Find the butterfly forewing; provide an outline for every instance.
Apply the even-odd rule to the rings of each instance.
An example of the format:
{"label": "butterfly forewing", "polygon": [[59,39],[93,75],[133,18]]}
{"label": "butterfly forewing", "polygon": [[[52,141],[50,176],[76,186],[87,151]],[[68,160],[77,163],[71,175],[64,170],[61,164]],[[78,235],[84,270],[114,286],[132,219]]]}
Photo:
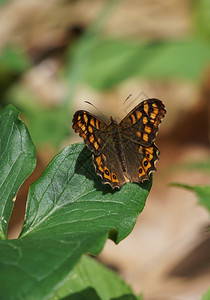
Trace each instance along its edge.
{"label": "butterfly forewing", "polygon": [[148,99],[142,102],[138,105],[129,113],[126,116],[119,124],[121,131],[122,135],[127,137],[131,141],[138,143],[144,146],[150,146],[155,139],[158,131],[159,126],[166,112],[164,104],[159,99],[151,98],[153,99]]}
{"label": "butterfly forewing", "polygon": [[87,111],[79,110],[74,114],[73,121],[73,129],[82,137],[89,148],[94,154],[99,154],[103,148],[107,141],[107,136],[108,132],[107,130],[107,126],[104,122],[88,112]]}

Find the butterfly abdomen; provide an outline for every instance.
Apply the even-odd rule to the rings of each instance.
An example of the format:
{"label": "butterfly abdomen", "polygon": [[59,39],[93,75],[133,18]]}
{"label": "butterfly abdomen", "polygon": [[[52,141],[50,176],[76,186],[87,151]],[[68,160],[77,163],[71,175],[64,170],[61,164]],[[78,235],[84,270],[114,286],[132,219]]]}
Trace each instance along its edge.
{"label": "butterfly abdomen", "polygon": [[119,125],[114,121],[113,121],[110,126],[111,128],[111,136],[113,147],[113,153],[116,153],[120,161],[122,168],[123,172],[126,172],[126,169],[125,162],[123,154],[122,139],[121,137]]}

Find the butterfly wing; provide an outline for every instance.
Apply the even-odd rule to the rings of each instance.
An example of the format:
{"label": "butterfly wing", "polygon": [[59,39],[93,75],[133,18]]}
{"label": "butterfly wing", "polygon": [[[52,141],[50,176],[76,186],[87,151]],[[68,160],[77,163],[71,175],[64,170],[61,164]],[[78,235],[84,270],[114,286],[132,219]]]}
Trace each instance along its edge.
{"label": "butterfly wing", "polygon": [[124,163],[126,167],[126,171],[125,175],[129,181],[134,182],[141,182],[149,178],[150,173],[156,171],[155,163],[158,159],[158,149],[154,143],[158,130],[160,124],[166,112],[164,104],[158,99],[152,98],[153,99],[148,99],[142,102],[138,105],[121,121],[120,125],[123,150]]}
{"label": "butterfly wing", "polygon": [[113,140],[109,139],[103,150],[101,154],[97,155],[93,155],[93,161],[97,174],[101,176],[103,183],[108,183],[113,188],[120,188],[127,182],[135,182],[139,183],[145,180],[149,180],[150,173],[156,171],[155,163],[158,159],[158,148],[153,144],[148,147],[141,146],[137,143],[131,143],[130,140],[125,137],[121,137],[122,148],[121,150],[122,154],[120,155],[116,148],[116,145],[112,144]]}
{"label": "butterfly wing", "polygon": [[131,182],[137,182],[139,183],[145,180],[149,180],[150,173],[156,171],[156,169],[155,164],[158,159],[158,149],[154,143],[147,147],[142,146],[137,143],[131,143],[130,140],[124,137],[122,140],[124,155],[124,161],[126,168],[125,177]]}
{"label": "butterfly wing", "polygon": [[155,163],[158,158],[158,148],[155,146],[154,141],[160,124],[166,112],[163,103],[157,99],[149,99],[142,102],[133,109],[118,125],[111,119],[111,124],[107,125],[99,119],[86,111],[81,110],[76,112],[73,118],[73,129],[82,137],[89,148],[93,153],[93,161],[97,174],[101,176],[102,182],[110,184],[112,188],[121,188],[125,182],[141,182],[144,180],[149,179],[149,176],[152,171],[156,171]]}
{"label": "butterfly wing", "polygon": [[158,131],[158,128],[166,112],[164,104],[160,100],[153,98],[144,101],[139,104],[127,115],[125,117],[120,123],[121,134],[129,140],[144,146],[150,146],[155,139]]}
{"label": "butterfly wing", "polygon": [[73,128],[84,140],[88,147],[93,153],[93,162],[97,175],[101,176],[102,182],[110,184],[112,188],[122,186],[124,181],[123,170],[115,147],[113,143],[112,134],[112,125],[107,126],[104,122],[99,119],[86,111],[80,110],[75,113],[73,119]]}
{"label": "butterfly wing", "polygon": [[93,155],[93,163],[95,167],[96,173],[96,174],[100,176],[103,184],[108,184],[113,188],[118,187],[116,188],[121,188],[122,186],[125,182],[123,167],[119,158],[118,154],[115,149],[115,148],[111,146],[111,141],[109,141],[105,146],[101,154],[97,155]]}
{"label": "butterfly wing", "polygon": [[106,143],[107,130],[107,126],[104,122],[88,112],[83,110],[79,110],[74,114],[73,119],[73,123],[72,127],[75,131],[77,133],[82,137],[90,150],[96,155],[100,154],[101,151],[104,147]]}

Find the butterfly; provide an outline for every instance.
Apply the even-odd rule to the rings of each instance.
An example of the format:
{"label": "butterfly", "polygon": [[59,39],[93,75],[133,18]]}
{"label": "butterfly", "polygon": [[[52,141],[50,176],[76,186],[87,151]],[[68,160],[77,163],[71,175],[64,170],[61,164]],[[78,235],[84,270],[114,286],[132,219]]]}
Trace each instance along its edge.
{"label": "butterfly", "polygon": [[87,111],[82,110],[76,111],[73,117],[73,129],[83,138],[85,143],[92,152],[93,162],[97,175],[101,176],[103,184],[109,184],[113,189],[116,188],[120,189],[126,182],[135,182],[139,183],[150,179],[150,173],[156,171],[155,163],[158,159],[159,151],[154,142],[161,122],[166,112],[164,104],[159,100],[155,98],[151,98],[143,101],[131,110],[122,120],[119,124],[111,117],[108,125],[98,118]]}

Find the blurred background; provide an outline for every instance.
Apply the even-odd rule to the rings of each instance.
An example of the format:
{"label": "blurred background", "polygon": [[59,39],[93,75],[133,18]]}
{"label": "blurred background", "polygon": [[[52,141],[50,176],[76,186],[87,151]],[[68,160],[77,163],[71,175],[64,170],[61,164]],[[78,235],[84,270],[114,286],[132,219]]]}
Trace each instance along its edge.
{"label": "blurred background", "polygon": [[[157,164],[158,172],[154,175],[153,186],[145,207],[129,237],[116,246],[113,242],[108,241],[99,257],[102,262],[118,272],[132,287],[135,293],[142,293],[145,300],[186,300],[199,300],[210,284],[210,250],[209,217],[207,210],[198,204],[197,198],[193,193],[183,189],[169,186],[170,182],[179,182],[188,184],[209,185],[210,177],[210,0],[119,0],[115,1],[93,0],[56,0],[52,1],[30,0],[0,0],[0,110],[10,102],[21,112],[20,117],[27,125],[37,150],[37,169],[20,189],[10,223],[8,234],[11,239],[17,237],[23,222],[28,187],[42,172],[53,156],[66,146],[81,140],[71,130],[73,113],[78,109],[87,109],[103,119],[101,111],[109,118],[110,114],[119,120],[143,99],[154,97],[161,99],[166,106],[167,114],[160,129],[156,143],[161,152],[160,159]],[[85,103],[85,99],[96,106],[100,111]],[[132,94],[124,106],[124,100]]]}

